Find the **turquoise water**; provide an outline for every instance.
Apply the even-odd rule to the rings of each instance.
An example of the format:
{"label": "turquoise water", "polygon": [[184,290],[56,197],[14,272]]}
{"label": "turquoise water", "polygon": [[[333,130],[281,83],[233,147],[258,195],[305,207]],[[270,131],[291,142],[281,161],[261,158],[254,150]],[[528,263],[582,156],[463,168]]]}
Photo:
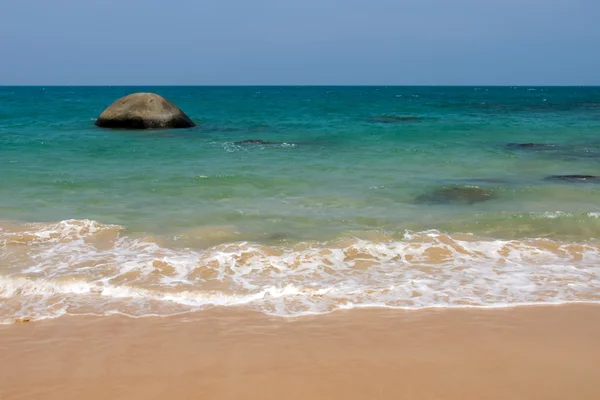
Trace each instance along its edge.
{"label": "turquoise water", "polygon": [[[587,231],[565,223],[564,230],[522,220],[536,213],[553,212],[582,213],[599,211],[600,185],[579,185],[545,182],[542,178],[555,174],[600,175],[600,88],[558,88],[296,87],[227,87],[89,88],[0,88],[0,160],[3,172],[0,181],[0,219],[27,221],[52,221],[87,218],[126,226],[130,231],[170,233],[205,225],[234,225],[238,231],[252,237],[329,238],[354,230],[402,231],[408,228],[418,230],[443,227],[448,232],[478,231],[506,236],[553,234],[597,235],[596,224]],[[140,132],[103,130],[92,125],[95,117],[116,98],[135,91],[155,91],[179,105],[200,126],[188,130]],[[500,183],[474,182],[494,190],[494,200],[468,206],[414,204],[415,197],[441,186],[471,184],[460,180],[474,178],[506,180]],[[511,142],[552,143],[566,147],[550,151],[511,150],[504,147]],[[385,115],[416,116],[418,120],[394,123],[373,123],[370,118]],[[233,142],[251,139],[280,142],[285,145],[237,145]]]}
{"label": "turquoise water", "polygon": [[[600,283],[595,241],[600,233],[600,182],[547,180],[548,176],[569,174],[600,175],[600,88],[583,87],[2,87],[0,93],[0,215],[3,250],[0,266],[0,315],[9,316],[40,316],[39,306],[54,315],[92,309],[92,301],[82,302],[78,290],[63,284],[77,278],[86,296],[102,291],[107,309],[130,314],[181,312],[217,304],[250,304],[263,311],[281,315],[329,311],[338,307],[373,305],[408,307],[460,305],[499,305],[555,301],[594,300]],[[156,92],[173,101],[199,125],[193,129],[154,131],[105,130],[94,126],[94,119],[117,98],[138,91]],[[460,278],[447,275],[458,265],[468,265],[473,275],[488,274],[492,286],[474,283],[466,293],[452,291],[442,283]],[[484,191],[486,202],[429,201],[440,189],[457,187]],[[501,281],[497,266],[510,264],[516,281]],[[543,286],[557,276],[571,279],[569,288]],[[325,289],[339,292],[331,302],[320,302]],[[432,266],[441,269],[439,274],[414,277]],[[547,147],[506,147],[511,143],[536,143]],[[235,144],[245,140],[262,140],[278,144]],[[517,260],[505,255],[518,248],[523,252]],[[407,255],[421,247],[419,262]],[[67,306],[48,309],[48,300]],[[165,301],[166,292],[157,289],[179,293]],[[570,276],[569,268],[576,268],[582,275]],[[418,301],[410,297],[424,287]],[[154,299],[140,307],[139,298]],[[479,294],[485,292],[496,293],[492,299]],[[468,253],[470,262],[459,258]]]}

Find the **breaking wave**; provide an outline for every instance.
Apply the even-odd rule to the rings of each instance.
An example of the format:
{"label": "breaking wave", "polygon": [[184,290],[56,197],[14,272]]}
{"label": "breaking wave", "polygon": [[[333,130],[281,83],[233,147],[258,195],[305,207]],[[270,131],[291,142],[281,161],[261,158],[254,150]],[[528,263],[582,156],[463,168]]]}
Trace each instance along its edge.
{"label": "breaking wave", "polygon": [[[553,241],[548,239],[502,240],[434,231],[406,232],[401,240],[369,240],[347,238],[326,242],[307,242],[277,246],[246,242],[230,243],[199,249],[173,247],[153,238],[126,234],[123,227],[86,220],[69,220],[56,223],[13,224],[0,222],[0,323],[11,323],[20,319],[43,319],[68,314],[123,314],[136,317],[152,315],[164,316],[217,307],[244,307],[277,316],[297,316],[326,313],[339,309],[366,307],[383,307],[413,309],[433,307],[503,307],[530,304],[550,304],[600,301],[600,243],[593,241],[577,243]],[[548,214],[546,218],[562,217]]]}

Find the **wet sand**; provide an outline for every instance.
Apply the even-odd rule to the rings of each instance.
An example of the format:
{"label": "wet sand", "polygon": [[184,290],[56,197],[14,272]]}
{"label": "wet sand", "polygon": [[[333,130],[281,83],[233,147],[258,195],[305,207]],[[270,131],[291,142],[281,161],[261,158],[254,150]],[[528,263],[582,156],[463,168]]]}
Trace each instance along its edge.
{"label": "wet sand", "polygon": [[227,310],[203,312],[178,317],[133,319],[123,317],[64,317],[53,320],[0,326],[0,399],[264,399],[487,399],[578,399],[600,399],[600,305],[570,305],[487,310],[476,309],[412,311],[382,310],[357,310],[291,320],[274,318],[252,313]]}

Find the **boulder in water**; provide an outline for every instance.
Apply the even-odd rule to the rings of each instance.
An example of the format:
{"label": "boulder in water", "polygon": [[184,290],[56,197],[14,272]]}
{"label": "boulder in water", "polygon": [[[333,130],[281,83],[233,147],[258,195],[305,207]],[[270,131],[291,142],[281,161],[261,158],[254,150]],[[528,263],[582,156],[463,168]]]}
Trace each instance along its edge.
{"label": "boulder in water", "polygon": [[546,177],[545,180],[552,181],[575,182],[583,182],[600,183],[600,176],[586,175],[551,175],[553,176]]}
{"label": "boulder in water", "polygon": [[493,194],[491,191],[477,187],[465,186],[467,187],[448,187],[440,188],[428,193],[421,195],[416,198],[416,202],[426,204],[465,204],[470,205],[475,203],[487,201],[493,198]]}
{"label": "boulder in water", "polygon": [[100,115],[95,123],[97,126],[105,128],[128,129],[187,128],[196,126],[194,122],[174,104],[159,95],[152,93],[134,93],[117,100],[112,104]]}

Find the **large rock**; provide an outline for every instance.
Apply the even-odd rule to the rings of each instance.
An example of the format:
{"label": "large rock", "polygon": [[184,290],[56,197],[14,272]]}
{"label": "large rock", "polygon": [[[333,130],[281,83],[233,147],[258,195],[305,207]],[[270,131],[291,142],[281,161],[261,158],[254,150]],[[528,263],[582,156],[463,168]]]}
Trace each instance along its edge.
{"label": "large rock", "polygon": [[119,99],[109,106],[99,117],[95,123],[98,127],[110,128],[133,129],[178,128],[185,128],[194,127],[195,123],[175,105],[161,96],[151,93],[135,93]]}

